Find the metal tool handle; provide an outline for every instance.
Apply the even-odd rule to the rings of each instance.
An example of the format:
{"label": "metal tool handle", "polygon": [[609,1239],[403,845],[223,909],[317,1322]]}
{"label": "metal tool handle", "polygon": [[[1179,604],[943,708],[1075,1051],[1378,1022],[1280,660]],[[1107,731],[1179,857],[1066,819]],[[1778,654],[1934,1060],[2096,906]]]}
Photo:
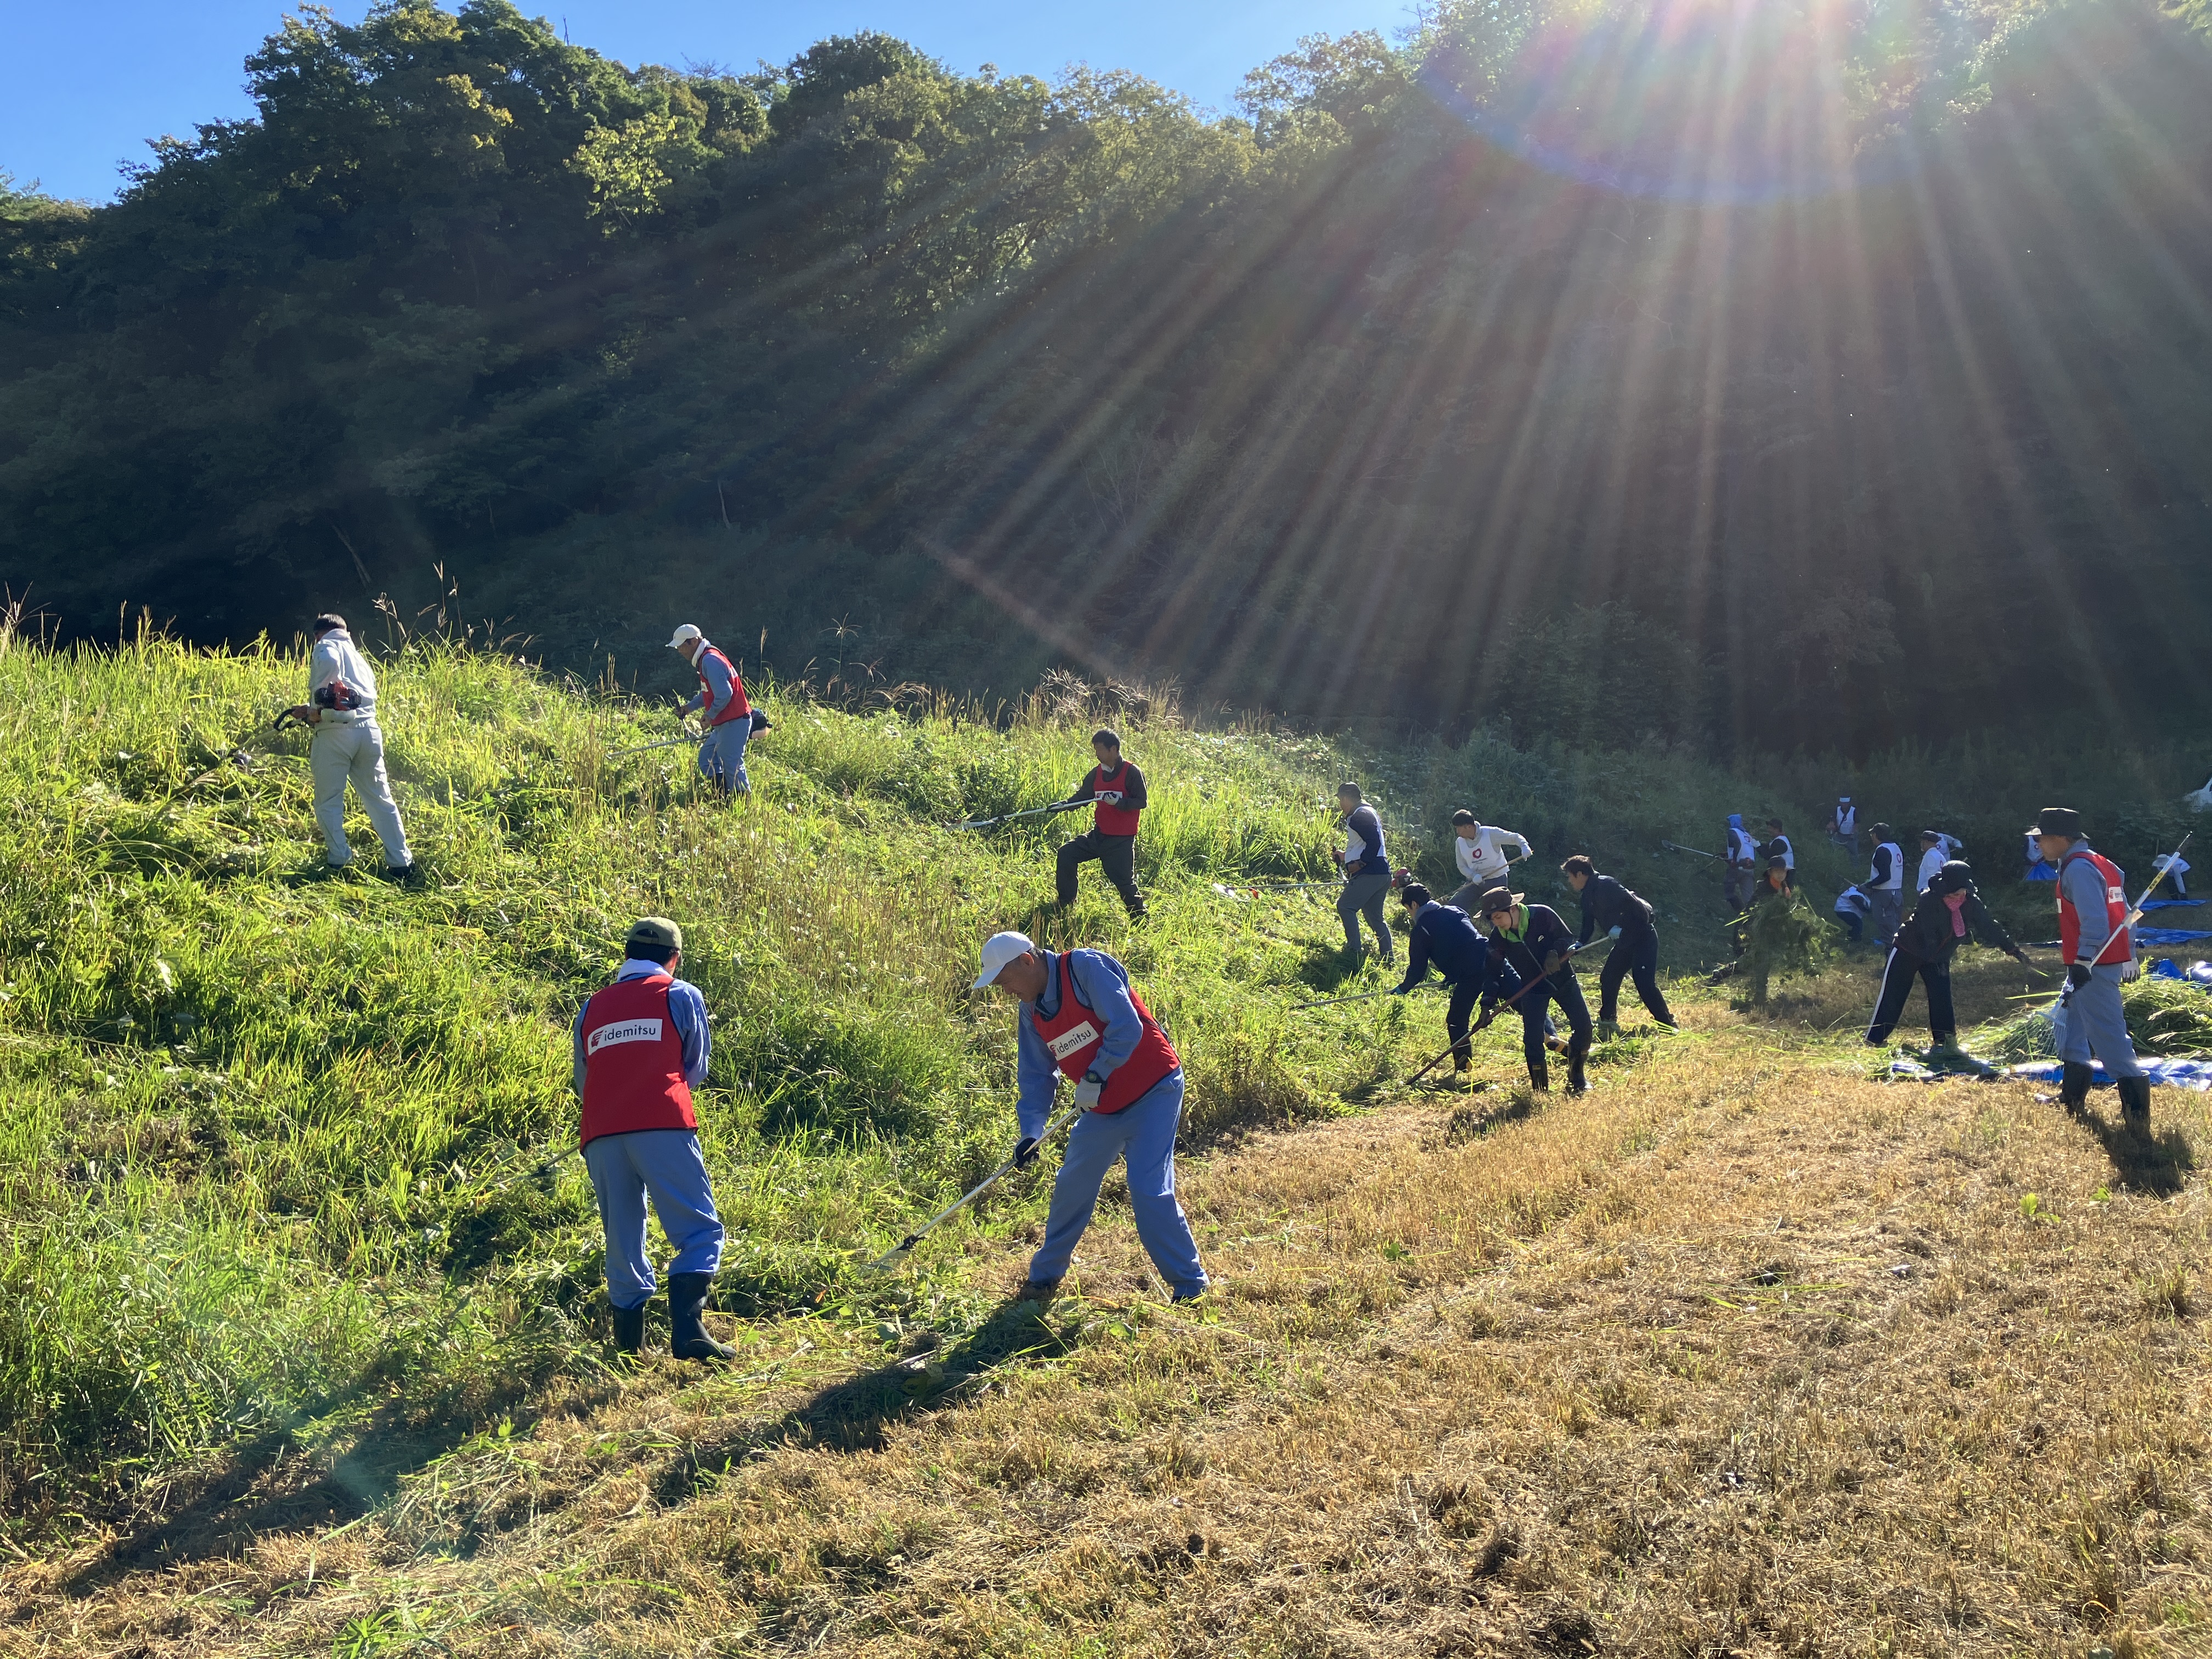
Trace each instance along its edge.
{"label": "metal tool handle", "polygon": [[[976,1200],[1016,1166],[1012,1155],[979,1184],[909,1235],[884,1255],[866,1265],[863,1271],[873,1273],[887,1271],[945,1220]],[[1082,1109],[1073,1105],[1048,1121],[1038,1139],[1039,1150],[1064,1125],[1080,1114]]]}

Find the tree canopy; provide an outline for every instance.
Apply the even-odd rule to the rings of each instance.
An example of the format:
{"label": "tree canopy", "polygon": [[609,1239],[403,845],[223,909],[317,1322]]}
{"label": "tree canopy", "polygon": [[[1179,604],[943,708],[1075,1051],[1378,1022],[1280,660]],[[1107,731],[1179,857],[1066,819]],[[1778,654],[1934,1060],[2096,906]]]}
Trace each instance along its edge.
{"label": "tree canopy", "polygon": [[161,142],[114,204],[89,210],[0,185],[0,577],[80,632],[143,602],[199,638],[289,633],[302,609],[410,585],[438,562],[570,661],[664,634],[673,602],[795,671],[853,635],[872,672],[1004,688],[1055,656],[1253,706],[1713,744],[1859,745],[2015,721],[2046,693],[2121,719],[2203,717],[2196,640],[2212,606],[2207,407],[2212,57],[2193,17],[2123,0],[1722,4],[1699,0],[1444,0],[1404,40],[1316,37],[1248,76],[1237,114],[1217,115],[1133,75],[964,76],[883,34],[834,38],[757,75],[615,64],[498,0],[384,0],[356,27],[310,6],[247,60],[256,116]]}

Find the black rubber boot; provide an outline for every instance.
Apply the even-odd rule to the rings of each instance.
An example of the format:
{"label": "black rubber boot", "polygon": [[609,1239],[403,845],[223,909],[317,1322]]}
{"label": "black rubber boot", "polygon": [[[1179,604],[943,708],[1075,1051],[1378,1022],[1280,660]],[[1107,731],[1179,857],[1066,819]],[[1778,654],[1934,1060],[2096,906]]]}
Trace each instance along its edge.
{"label": "black rubber boot", "polygon": [[1044,1304],[1051,1302],[1057,1293],[1062,1281],[1057,1278],[1045,1280],[1026,1279],[1018,1298],[1024,1302]]}
{"label": "black rubber boot", "polygon": [[2124,1121],[2130,1132],[2139,1136],[2148,1137],[2150,1126],[2150,1103],[2151,1082],[2148,1076],[2118,1079],[2117,1085],[2121,1102]]}
{"label": "black rubber boot", "polygon": [[635,1308],[626,1310],[617,1308],[612,1310],[615,1344],[617,1352],[635,1355],[641,1348],[645,1316],[644,1305],[641,1304]]}
{"label": "black rubber boot", "polygon": [[1567,1055],[1567,1086],[1569,1093],[1578,1094],[1587,1091],[1588,1085],[1585,1069],[1585,1063],[1589,1047],[1588,1039],[1578,1036],[1571,1042]]}
{"label": "black rubber boot", "polygon": [[2085,1111],[2094,1075],[2093,1066],[2085,1063],[2066,1062],[2063,1065],[2059,1102],[2069,1113],[2078,1115]]}
{"label": "black rubber boot", "polygon": [[726,1360],[734,1357],[735,1350],[712,1339],[703,1325],[704,1306],[712,1286],[713,1274],[691,1273],[669,1275],[672,1329],[671,1352],[677,1358]]}
{"label": "black rubber boot", "polygon": [[1547,1062],[1538,1057],[1528,1061],[1528,1070],[1531,1087],[1537,1091],[1548,1091],[1550,1087]]}

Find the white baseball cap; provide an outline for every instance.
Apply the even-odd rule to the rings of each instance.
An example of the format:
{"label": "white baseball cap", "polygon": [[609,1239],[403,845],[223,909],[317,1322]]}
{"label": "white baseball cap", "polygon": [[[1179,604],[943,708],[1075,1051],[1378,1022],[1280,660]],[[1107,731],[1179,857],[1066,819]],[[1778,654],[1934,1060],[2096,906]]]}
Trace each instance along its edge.
{"label": "white baseball cap", "polygon": [[982,946],[980,975],[970,988],[979,990],[992,986],[1006,966],[1036,949],[1030,937],[1018,932],[1002,932],[992,936]]}
{"label": "white baseball cap", "polygon": [[678,627],[669,643],[669,648],[682,648],[702,638],[702,631],[697,626],[687,623]]}

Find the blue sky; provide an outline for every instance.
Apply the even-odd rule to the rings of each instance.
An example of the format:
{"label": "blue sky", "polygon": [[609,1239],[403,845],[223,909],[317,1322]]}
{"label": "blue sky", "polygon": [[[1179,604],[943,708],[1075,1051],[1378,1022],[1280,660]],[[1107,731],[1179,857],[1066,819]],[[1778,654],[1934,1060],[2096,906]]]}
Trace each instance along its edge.
{"label": "blue sky", "polygon": [[[627,63],[706,61],[746,71],[760,58],[782,63],[817,39],[872,27],[898,34],[964,72],[992,61],[1003,71],[1051,76],[1073,62],[1134,70],[1224,110],[1246,70],[1290,47],[1300,35],[1372,27],[1390,33],[1411,21],[1409,0],[551,0],[538,8],[578,42]],[[12,0],[0,10],[8,49],[0,55],[0,169],[58,195],[105,201],[117,189],[118,164],[145,158],[147,140],[216,118],[248,115],[241,62],[283,15],[283,0],[115,0],[87,9]],[[333,9],[349,20],[366,10],[360,0],[343,0]]]}

